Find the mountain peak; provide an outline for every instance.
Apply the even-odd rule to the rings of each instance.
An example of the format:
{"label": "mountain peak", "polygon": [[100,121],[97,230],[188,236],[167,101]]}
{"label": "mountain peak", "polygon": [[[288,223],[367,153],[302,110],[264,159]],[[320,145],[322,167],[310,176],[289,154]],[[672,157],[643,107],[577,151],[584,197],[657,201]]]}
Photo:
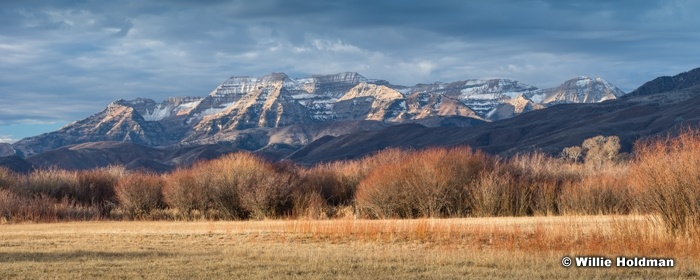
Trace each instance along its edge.
{"label": "mountain peak", "polygon": [[110,103],[110,105],[115,106],[139,107],[142,106],[155,106],[156,104],[157,103],[153,100],[148,98],[138,98],[131,100],[119,99]]}
{"label": "mountain peak", "polygon": [[542,91],[545,95],[541,103],[561,104],[559,103],[595,103],[618,98],[626,94],[618,88],[601,78],[591,78],[587,76],[579,76],[565,82],[556,88],[548,89]]}
{"label": "mountain peak", "polygon": [[310,76],[322,83],[329,83],[336,82],[349,83],[356,84],[362,82],[368,82],[369,80],[356,72],[341,72],[336,74],[324,75],[314,75]]}
{"label": "mountain peak", "polygon": [[279,82],[291,81],[292,80],[289,76],[284,73],[280,72],[273,72],[260,78],[260,82],[264,83]]}
{"label": "mountain peak", "polygon": [[586,87],[590,85],[590,84],[594,82],[594,80],[587,76],[580,76],[576,78],[569,81],[575,81],[575,86],[580,87]]}
{"label": "mountain peak", "polygon": [[[333,127],[345,122],[374,122],[382,125],[428,121],[440,126],[443,119],[455,117],[459,120],[483,120],[495,115],[500,119],[543,108],[544,93],[535,87],[509,79],[469,79],[460,81],[406,86],[392,85],[388,81],[368,79],[355,72],[343,72],[325,75],[315,75],[297,79],[279,71],[257,77],[245,76],[232,76],[219,85],[208,96],[196,97],[168,98],[159,103],[146,97],[129,100],[120,99],[111,103],[102,111],[86,119],[71,123],[59,131],[21,141],[16,147],[30,156],[65,145],[99,141],[127,141],[151,146],[192,145],[207,143],[224,143],[246,149],[255,150],[269,145],[280,144],[299,146],[323,135],[319,132],[309,132],[308,126]],[[550,92],[561,90],[562,95],[553,97],[556,102],[595,102],[615,98],[615,92],[608,89],[613,87],[599,78],[579,77]],[[294,133],[281,137],[270,137],[279,129]],[[351,128],[334,128],[336,135]],[[498,112],[489,113],[499,108]]]}

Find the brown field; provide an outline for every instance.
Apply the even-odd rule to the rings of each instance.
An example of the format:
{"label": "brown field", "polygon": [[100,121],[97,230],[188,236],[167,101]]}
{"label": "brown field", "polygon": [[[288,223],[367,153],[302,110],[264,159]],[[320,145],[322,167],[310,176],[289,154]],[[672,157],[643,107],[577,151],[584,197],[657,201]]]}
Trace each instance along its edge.
{"label": "brown field", "polygon": [[[697,238],[670,234],[658,223],[653,223],[649,216],[630,215],[626,216],[605,215],[601,216],[554,216],[394,220],[359,220],[349,219],[325,220],[208,221],[183,222],[161,221],[112,221],[29,224],[25,223],[0,225],[0,278],[55,278],[59,279],[92,278],[145,278],[150,279],[177,278],[200,279],[216,278],[271,279],[295,279],[362,278],[366,279],[461,278],[516,278],[521,279],[544,278],[640,278],[698,278],[700,271],[700,246]],[[562,256],[602,256],[608,258],[619,256],[668,257],[675,259],[675,268],[565,268],[560,263]]]}
{"label": "brown field", "polygon": [[[267,279],[390,278],[480,278],[585,278],[700,278],[700,131],[687,131],[674,138],[662,138],[636,143],[632,154],[620,154],[619,138],[597,136],[564,150],[559,158],[537,153],[501,158],[463,147],[440,148],[412,151],[389,149],[362,159],[307,167],[286,163],[270,163],[250,153],[237,153],[162,175],[128,170],[118,166],[86,171],[38,170],[28,174],[16,174],[0,167],[0,278],[177,278],[198,279],[221,278]],[[625,257],[674,258],[674,268],[567,268],[560,265],[563,256]]]}

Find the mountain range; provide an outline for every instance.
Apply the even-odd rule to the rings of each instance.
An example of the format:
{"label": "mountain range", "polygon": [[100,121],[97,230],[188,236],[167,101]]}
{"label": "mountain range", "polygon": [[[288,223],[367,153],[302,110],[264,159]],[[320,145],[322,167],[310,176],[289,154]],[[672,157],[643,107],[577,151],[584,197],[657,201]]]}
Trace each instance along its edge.
{"label": "mountain range", "polygon": [[[388,147],[394,147],[418,149],[431,146],[455,146],[466,145],[494,154],[506,156],[536,151],[557,155],[563,148],[581,144],[584,139],[599,135],[615,135],[621,138],[622,152],[632,152],[633,145],[636,141],[654,137],[672,136],[685,129],[695,129],[700,127],[700,89],[700,68],[671,77],[660,77],[644,84],[634,91],[617,99],[599,103],[577,104],[563,104],[530,112],[505,120],[487,123],[470,129],[447,127],[429,127],[410,125],[402,125],[374,131],[349,134],[338,137],[324,137],[291,154],[288,158],[298,163],[307,165],[323,162],[358,158]],[[669,81],[682,81],[682,84],[676,83],[669,85]]]}
{"label": "mountain range", "polygon": [[[511,154],[535,148],[554,153],[562,147],[578,144],[590,134],[616,134],[632,131],[629,137],[622,137],[628,147],[636,139],[668,130],[679,122],[684,123],[696,119],[691,110],[662,125],[633,126],[642,118],[662,118],[680,102],[693,100],[697,69],[671,78],[672,85],[665,79],[651,81],[628,95],[601,78],[576,77],[554,88],[541,89],[516,81],[504,79],[470,80],[409,86],[394,85],[386,81],[369,79],[352,72],[293,79],[282,73],[274,73],[260,77],[230,77],[205,97],[173,97],[160,102],[144,98],[114,101],[103,110],[85,119],[71,123],[56,131],[23,139],[13,144],[0,147],[1,155],[21,155],[36,168],[57,165],[70,169],[85,169],[108,164],[122,164],[130,168],[142,168],[163,171],[238,150],[254,151],[272,160],[288,159],[307,164],[340,159],[356,158],[383,148],[392,146],[416,148],[437,145],[468,145],[498,154]],[[147,161],[140,157],[108,156],[130,154],[149,155]],[[178,158],[178,151],[187,156]]]}

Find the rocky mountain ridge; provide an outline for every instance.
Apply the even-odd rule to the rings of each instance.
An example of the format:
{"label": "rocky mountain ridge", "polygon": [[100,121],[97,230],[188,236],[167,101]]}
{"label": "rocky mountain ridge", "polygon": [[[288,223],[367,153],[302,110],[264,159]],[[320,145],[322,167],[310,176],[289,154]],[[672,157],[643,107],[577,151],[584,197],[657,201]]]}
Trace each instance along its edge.
{"label": "rocky mountain ridge", "polygon": [[473,126],[485,121],[505,119],[530,111],[545,108],[550,104],[569,103],[590,103],[613,99],[625,94],[604,80],[581,77],[566,82],[557,88],[544,90],[516,81],[505,79],[478,80],[474,79],[447,83],[419,84],[410,87],[391,84],[387,81],[368,79],[356,73],[347,72],[330,75],[316,75],[295,80],[283,73],[274,73],[260,77],[236,76],[229,78],[204,97],[172,97],[160,102],[145,98],[115,101],[94,115],[67,125],[57,131],[23,139],[12,146],[28,157],[69,145],[103,141],[116,141],[129,142],[150,147],[162,147],[213,144],[223,144],[237,149],[256,150],[282,145],[300,147],[325,135],[319,133],[320,127],[337,126],[331,137],[356,131],[371,130],[379,126],[358,127],[346,124],[370,121],[387,124],[416,123],[439,126]]}

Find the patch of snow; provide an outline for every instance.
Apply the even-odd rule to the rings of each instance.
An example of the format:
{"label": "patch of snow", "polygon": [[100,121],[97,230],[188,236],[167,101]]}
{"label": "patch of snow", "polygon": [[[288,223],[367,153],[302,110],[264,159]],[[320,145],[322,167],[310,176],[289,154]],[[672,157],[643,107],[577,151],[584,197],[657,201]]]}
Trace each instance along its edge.
{"label": "patch of snow", "polygon": [[170,116],[172,108],[170,106],[166,106],[158,105],[154,110],[143,115],[144,120],[149,121],[159,121]]}
{"label": "patch of snow", "polygon": [[198,101],[194,101],[180,104],[179,106],[178,104],[178,109],[181,111],[186,110],[190,110],[195,108],[200,102],[200,100],[196,100]]}
{"label": "patch of snow", "polygon": [[494,108],[490,110],[486,115],[487,119],[488,118],[494,117],[492,116],[497,112],[497,108]]}
{"label": "patch of snow", "polygon": [[297,83],[302,84],[316,83],[316,79],[312,78],[298,78],[300,79],[295,79]]}
{"label": "patch of snow", "polygon": [[515,98],[521,94],[523,93],[521,92],[506,92],[502,93],[502,94],[507,96],[512,99],[513,98]]}
{"label": "patch of snow", "polygon": [[227,108],[232,106],[237,102],[231,102],[227,103],[221,104],[222,108]]}
{"label": "patch of snow", "polygon": [[461,95],[465,97],[466,97],[483,92],[485,91],[486,87],[484,86],[480,86],[478,87],[474,87],[466,88],[461,90]]}
{"label": "patch of snow", "polygon": [[542,103],[542,102],[546,96],[546,94],[544,93],[538,93],[540,94],[535,94],[530,97],[530,101],[531,100],[535,103]]}
{"label": "patch of snow", "polygon": [[314,103],[317,104],[322,104],[335,103],[337,100],[337,98],[330,98],[328,99],[322,99],[314,100]]}
{"label": "patch of snow", "polygon": [[283,83],[283,87],[296,90],[300,89],[300,87],[295,80],[291,79],[285,79]]}
{"label": "patch of snow", "polygon": [[301,93],[303,94],[292,95],[292,98],[295,99],[311,99],[317,97],[317,95],[308,93]]}
{"label": "patch of snow", "polygon": [[201,116],[205,116],[217,114],[225,110],[225,108],[210,108],[205,110],[204,110],[199,114],[197,115]]}
{"label": "patch of snow", "polygon": [[424,103],[429,101],[430,97],[429,95],[425,94],[421,94],[420,96],[419,94],[418,101]]}
{"label": "patch of snow", "polygon": [[601,102],[609,100],[613,100],[616,98],[610,98],[609,96],[605,96],[598,101],[599,102]]}
{"label": "patch of snow", "polygon": [[413,92],[414,89],[409,87],[405,88],[398,89],[396,90],[402,94],[402,95],[406,96]]}
{"label": "patch of snow", "polygon": [[577,87],[586,87],[593,81],[588,77],[582,76],[580,76],[576,83]]}
{"label": "patch of snow", "polygon": [[495,99],[499,99],[501,94],[499,93],[485,93],[483,94],[473,94],[469,96],[469,99],[492,100]]}

